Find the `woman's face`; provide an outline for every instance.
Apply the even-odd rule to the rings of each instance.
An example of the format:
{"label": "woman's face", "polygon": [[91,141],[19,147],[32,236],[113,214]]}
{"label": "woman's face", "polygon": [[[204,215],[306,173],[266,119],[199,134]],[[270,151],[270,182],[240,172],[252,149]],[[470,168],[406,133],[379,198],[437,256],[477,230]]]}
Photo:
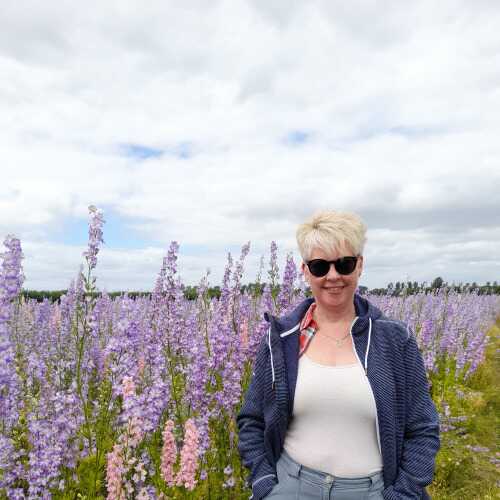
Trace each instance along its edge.
{"label": "woman's face", "polygon": [[[337,272],[334,265],[330,265],[329,273],[322,277],[316,277],[311,274],[306,264],[303,262],[301,267],[306,280],[309,284],[313,295],[318,305],[330,309],[342,309],[352,302],[356,290],[363,265],[363,257],[359,256],[356,267],[352,273],[348,275],[342,275]],[[355,255],[348,247],[337,250],[334,249],[327,252],[318,248],[313,250],[309,260],[316,259],[323,259],[331,261],[347,256],[353,256]]]}

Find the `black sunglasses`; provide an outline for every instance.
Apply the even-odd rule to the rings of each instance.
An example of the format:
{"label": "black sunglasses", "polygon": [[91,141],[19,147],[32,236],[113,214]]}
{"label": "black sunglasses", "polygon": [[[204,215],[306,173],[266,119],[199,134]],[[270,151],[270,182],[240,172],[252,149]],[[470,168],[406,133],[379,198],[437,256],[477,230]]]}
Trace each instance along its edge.
{"label": "black sunglasses", "polygon": [[346,256],[332,261],[328,261],[324,259],[313,259],[305,263],[314,277],[322,277],[328,274],[331,264],[333,264],[338,274],[343,275],[349,275],[355,270],[358,258],[357,256]]}

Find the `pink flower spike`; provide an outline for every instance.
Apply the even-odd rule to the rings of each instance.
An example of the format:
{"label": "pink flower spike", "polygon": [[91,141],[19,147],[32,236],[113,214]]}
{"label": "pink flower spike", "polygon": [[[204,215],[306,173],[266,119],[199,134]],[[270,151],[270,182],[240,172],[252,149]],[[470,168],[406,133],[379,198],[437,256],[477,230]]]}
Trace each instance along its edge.
{"label": "pink flower spike", "polygon": [[199,446],[199,433],[193,419],[188,419],[185,424],[184,444],[181,453],[181,460],[180,469],[176,477],[176,484],[180,486],[184,485],[185,488],[189,490],[193,490],[196,484],[195,475],[198,466]]}
{"label": "pink flower spike", "polygon": [[143,421],[138,417],[129,418],[128,423],[127,429],[128,443],[130,447],[135,448],[139,445],[142,440],[144,436]]}
{"label": "pink flower spike", "polygon": [[124,465],[121,446],[117,444],[115,444],[112,451],[107,454],[107,461],[106,480],[108,493],[107,500],[125,500],[125,493],[122,487],[122,475],[124,471]]}
{"label": "pink flower spike", "polygon": [[173,433],[174,424],[172,420],[168,420],[165,424],[164,430],[162,435],[163,437],[163,443],[161,459],[161,475],[169,487],[175,485],[173,467],[177,458],[177,450]]}
{"label": "pink flower spike", "polygon": [[135,395],[135,390],[136,390],[134,381],[132,377],[126,376],[125,376],[122,381],[122,387],[123,399],[127,399],[132,396]]}

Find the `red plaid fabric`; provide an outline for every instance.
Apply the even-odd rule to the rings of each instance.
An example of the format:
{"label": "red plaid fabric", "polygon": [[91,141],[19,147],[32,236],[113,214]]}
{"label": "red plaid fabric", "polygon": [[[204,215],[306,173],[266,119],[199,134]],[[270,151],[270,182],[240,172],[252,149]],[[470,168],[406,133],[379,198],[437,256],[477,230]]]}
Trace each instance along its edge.
{"label": "red plaid fabric", "polygon": [[310,306],[302,320],[300,326],[299,349],[299,357],[305,352],[312,338],[316,332],[318,328],[317,324],[313,317],[313,314],[317,304],[313,302]]}

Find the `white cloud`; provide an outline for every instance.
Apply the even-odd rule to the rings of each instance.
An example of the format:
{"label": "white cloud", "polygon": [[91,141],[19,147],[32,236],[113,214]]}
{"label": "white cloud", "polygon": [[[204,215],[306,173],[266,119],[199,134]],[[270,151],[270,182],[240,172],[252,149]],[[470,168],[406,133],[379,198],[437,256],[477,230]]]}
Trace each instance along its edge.
{"label": "white cloud", "polygon": [[[213,267],[215,282],[220,278],[227,250],[252,239],[254,250],[248,276],[273,238],[285,251],[293,251],[295,226],[317,207],[337,207],[361,212],[371,228],[366,277],[371,287],[412,274],[412,280],[432,279],[434,272],[460,281],[485,281],[498,275],[498,262],[477,257],[500,245],[499,146],[500,68],[500,8],[492,2],[350,2],[190,1],[171,1],[74,4],[70,2],[11,2],[3,9],[0,42],[0,123],[1,129],[0,235],[13,231],[25,241],[29,286],[57,288],[74,274],[81,250],[49,240],[49,236],[67,217],[85,217],[87,204],[94,203],[126,217],[150,245],[130,252],[111,247],[103,251],[102,272],[109,287],[146,288],[162,262],[145,264],[150,255],[160,256],[170,240],[206,247],[207,255],[186,255],[189,281],[196,282],[206,267]],[[164,155],[142,161],[122,155],[126,143],[167,151]],[[308,135],[304,143],[291,146],[285,139],[299,130]],[[193,156],[185,160],[175,154],[187,143]]]}

